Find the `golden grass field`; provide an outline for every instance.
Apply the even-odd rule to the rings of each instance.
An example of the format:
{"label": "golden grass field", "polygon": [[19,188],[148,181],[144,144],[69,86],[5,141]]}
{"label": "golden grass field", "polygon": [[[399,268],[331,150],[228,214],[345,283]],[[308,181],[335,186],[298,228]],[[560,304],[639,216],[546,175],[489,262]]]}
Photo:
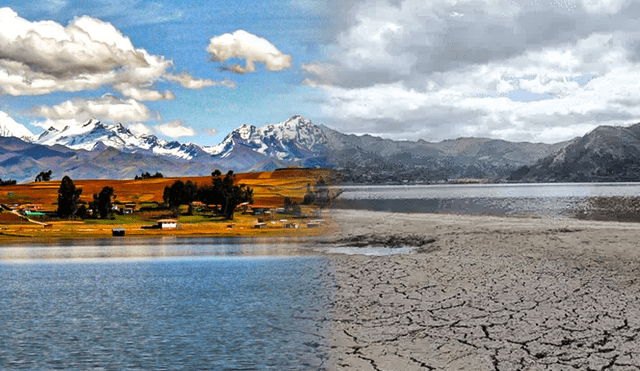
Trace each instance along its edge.
{"label": "golden grass field", "polygon": [[[46,227],[23,220],[16,215],[3,211],[0,215],[0,243],[6,243],[71,238],[91,238],[110,237],[112,228],[124,228],[127,236],[163,236],[167,235],[192,236],[314,236],[326,233],[332,229],[331,224],[307,229],[305,220],[296,221],[301,227],[297,229],[286,229],[278,216],[271,217],[265,229],[254,229],[258,217],[236,213],[233,223],[218,218],[181,216],[177,219],[182,228],[173,230],[142,229],[142,225],[152,225],[156,220],[172,216],[169,211],[152,211],[138,212],[130,216],[117,215],[115,220],[46,220]],[[314,184],[321,178],[329,179],[335,174],[329,170],[287,169],[276,171],[236,174],[237,183],[246,185],[254,189],[254,204],[275,207],[283,205],[284,197],[290,197],[292,201],[301,202],[307,190],[307,183]],[[93,194],[97,194],[105,186],[113,187],[117,202],[135,202],[139,206],[145,202],[163,202],[162,196],[164,188],[177,180],[191,181],[200,185],[211,184],[211,176],[199,177],[160,178],[137,180],[111,180],[107,179],[91,180],[73,180],[76,187],[82,189],[81,201],[88,203],[93,200]],[[0,204],[8,205],[29,203],[42,204],[45,211],[56,211],[57,201],[60,180],[0,187]],[[312,213],[312,209],[305,207],[303,212]]]}

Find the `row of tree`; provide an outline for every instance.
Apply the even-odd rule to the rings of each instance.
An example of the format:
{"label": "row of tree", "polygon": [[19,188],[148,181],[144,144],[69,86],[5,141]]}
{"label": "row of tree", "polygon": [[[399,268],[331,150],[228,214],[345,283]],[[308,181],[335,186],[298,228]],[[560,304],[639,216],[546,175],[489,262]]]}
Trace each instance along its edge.
{"label": "row of tree", "polygon": [[149,179],[158,178],[163,178],[163,174],[159,172],[154,173],[156,174],[151,174],[148,172],[142,172],[140,176],[137,175],[135,176],[135,180]]}
{"label": "row of tree", "polygon": [[8,179],[10,180],[3,181],[1,178],[0,180],[0,186],[7,186],[14,185],[18,182],[16,180]]}
{"label": "row of tree", "polygon": [[[220,170],[215,170],[212,174],[212,184],[198,187],[197,183],[176,181],[170,186],[166,186],[163,193],[163,201],[173,210],[175,215],[178,215],[180,205],[189,205],[189,213],[193,213],[192,204],[196,200],[208,205],[219,205],[221,214],[225,219],[232,220],[235,208],[242,202],[253,202],[253,190],[243,184],[235,184],[235,174],[230,170],[223,178]],[[78,203],[83,190],[76,187],[70,177],[64,175],[58,193],[58,206],[57,215],[62,218],[77,217],[84,217],[87,213],[87,207]],[[113,188],[106,186],[97,194],[93,194],[93,201],[88,204],[94,216],[99,216],[103,219],[112,216],[112,202],[116,197]]]}
{"label": "row of tree", "polygon": [[178,215],[180,205],[189,205],[189,213],[193,212],[191,204],[195,201],[199,201],[207,205],[219,205],[221,215],[228,220],[232,220],[235,208],[243,202],[253,202],[253,189],[243,184],[235,184],[235,174],[230,170],[223,178],[220,170],[215,170],[212,174],[212,184],[200,187],[195,183],[188,181],[185,183],[179,180],[175,181],[171,186],[166,186],[163,193],[163,199],[165,203],[174,210],[174,214]]}
{"label": "row of tree", "polygon": [[52,173],[52,170],[47,170],[49,171],[43,171],[38,174],[35,179],[35,182],[50,181]]}

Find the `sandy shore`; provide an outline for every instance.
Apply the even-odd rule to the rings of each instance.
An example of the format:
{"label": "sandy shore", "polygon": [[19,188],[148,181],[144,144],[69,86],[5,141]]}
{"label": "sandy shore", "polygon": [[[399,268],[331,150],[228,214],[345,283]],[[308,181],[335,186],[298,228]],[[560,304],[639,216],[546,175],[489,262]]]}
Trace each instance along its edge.
{"label": "sandy shore", "polygon": [[333,239],[364,234],[417,234],[436,239],[426,252],[393,256],[331,255],[336,282],[335,304],[331,324],[331,370],[638,370],[640,363],[640,224],[527,218],[431,214],[400,214],[353,211],[337,211],[333,218],[341,228]]}

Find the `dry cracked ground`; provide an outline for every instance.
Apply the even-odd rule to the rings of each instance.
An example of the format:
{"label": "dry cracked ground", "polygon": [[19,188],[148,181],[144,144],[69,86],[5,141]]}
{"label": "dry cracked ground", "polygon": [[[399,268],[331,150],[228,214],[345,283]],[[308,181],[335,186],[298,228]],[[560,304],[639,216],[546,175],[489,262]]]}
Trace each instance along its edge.
{"label": "dry cracked ground", "polygon": [[[421,232],[435,238],[432,252],[390,256],[337,255],[332,257],[336,285],[333,311],[331,368],[339,370],[640,370],[640,259],[640,226],[616,223],[573,222],[559,227],[556,222],[531,220],[419,218],[415,216],[377,215],[378,219],[371,221],[358,232]],[[350,215],[347,227],[350,232],[362,225]]]}

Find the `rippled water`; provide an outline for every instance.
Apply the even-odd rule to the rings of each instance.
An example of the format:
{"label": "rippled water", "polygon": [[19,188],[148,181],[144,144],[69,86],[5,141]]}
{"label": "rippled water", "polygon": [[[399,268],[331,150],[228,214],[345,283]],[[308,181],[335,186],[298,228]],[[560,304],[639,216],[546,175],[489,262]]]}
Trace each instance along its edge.
{"label": "rippled water", "polygon": [[332,291],[323,278],[331,268],[328,259],[316,256],[259,256],[218,255],[212,256],[156,258],[9,260],[0,261],[0,369],[132,369],[283,370],[324,369],[328,351],[325,325]]}
{"label": "rippled water", "polygon": [[555,183],[553,184],[502,184],[436,185],[384,186],[344,186],[344,193],[335,200],[334,207],[339,208],[364,209],[379,211],[406,212],[448,212],[502,214],[534,214],[544,216],[559,217],[569,212],[593,196],[640,196],[640,183]]}

